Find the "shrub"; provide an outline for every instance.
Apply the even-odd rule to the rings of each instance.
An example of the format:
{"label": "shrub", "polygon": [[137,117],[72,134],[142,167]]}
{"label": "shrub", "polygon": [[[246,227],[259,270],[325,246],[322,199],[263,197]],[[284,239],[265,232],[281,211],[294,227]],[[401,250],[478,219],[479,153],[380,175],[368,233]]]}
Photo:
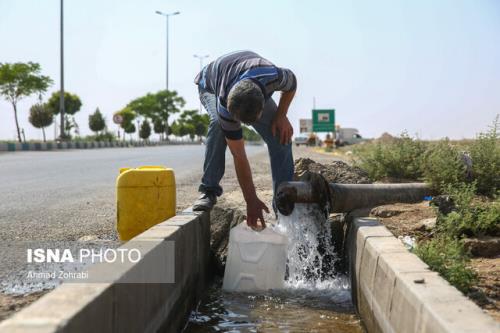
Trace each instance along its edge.
{"label": "shrub", "polygon": [[476,140],[473,141],[470,146],[470,152],[472,160],[472,169],[474,178],[477,183],[477,191],[482,194],[489,195],[495,195],[500,188],[500,151],[498,127],[499,123],[498,115],[488,132],[479,134]]}
{"label": "shrub", "polygon": [[85,137],[84,141],[94,141],[111,142],[116,140],[116,137],[114,133],[107,131],[105,131],[101,133],[96,135],[90,135]]}
{"label": "shrub", "polygon": [[364,147],[355,153],[359,155],[358,166],[367,171],[370,177],[374,180],[378,180],[385,177],[389,177],[398,179],[415,180],[422,178],[422,162],[426,148],[426,144],[420,140],[412,138],[404,131],[399,138],[395,138],[385,143],[378,142],[374,144],[372,148]]}
{"label": "shrub", "polygon": [[423,172],[426,181],[430,183],[434,190],[440,190],[444,186],[449,185],[457,185],[466,181],[466,167],[461,158],[461,154],[457,148],[451,144],[449,140],[445,139],[435,144],[430,145],[425,155],[424,161]]}
{"label": "shrub", "polygon": [[475,197],[474,192],[477,190],[475,184],[463,184],[455,186],[448,185],[443,191],[451,196],[455,205],[455,210],[446,215],[439,214],[438,219],[438,231],[445,233],[450,236],[458,238],[464,236],[469,236],[496,235],[499,233],[500,219],[500,199],[498,198],[493,201],[486,201]]}
{"label": "shrub", "polygon": [[452,238],[452,237],[441,235],[437,235],[433,239],[420,242],[414,250],[417,255],[433,270],[437,272],[444,277],[447,281],[458,289],[465,293],[469,291],[471,287],[477,280],[477,275],[469,266],[470,258],[461,241]]}

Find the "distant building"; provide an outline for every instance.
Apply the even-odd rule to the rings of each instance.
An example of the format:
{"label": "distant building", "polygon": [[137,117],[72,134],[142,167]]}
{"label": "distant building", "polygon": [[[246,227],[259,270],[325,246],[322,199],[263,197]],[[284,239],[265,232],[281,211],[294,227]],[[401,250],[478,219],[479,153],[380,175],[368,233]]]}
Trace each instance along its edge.
{"label": "distant building", "polygon": [[302,133],[311,133],[312,131],[312,119],[299,119],[299,124],[300,128],[299,132]]}

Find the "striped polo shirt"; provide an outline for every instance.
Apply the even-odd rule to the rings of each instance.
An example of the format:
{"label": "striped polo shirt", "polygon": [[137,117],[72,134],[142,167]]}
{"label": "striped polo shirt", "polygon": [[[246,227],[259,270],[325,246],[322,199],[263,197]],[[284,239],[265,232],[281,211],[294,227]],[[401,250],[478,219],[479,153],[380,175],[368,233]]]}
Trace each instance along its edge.
{"label": "striped polo shirt", "polygon": [[226,138],[233,140],[237,140],[243,138],[242,133],[241,122],[234,119],[227,109],[227,99],[230,89],[238,82],[243,79],[251,79],[261,87],[266,101],[270,98],[275,91],[292,91],[296,89],[296,78],[291,70],[277,67],[269,61],[255,53],[250,51],[237,51],[220,57],[203,68],[203,70],[196,76],[195,81],[199,88],[214,94],[216,96],[218,119]]}

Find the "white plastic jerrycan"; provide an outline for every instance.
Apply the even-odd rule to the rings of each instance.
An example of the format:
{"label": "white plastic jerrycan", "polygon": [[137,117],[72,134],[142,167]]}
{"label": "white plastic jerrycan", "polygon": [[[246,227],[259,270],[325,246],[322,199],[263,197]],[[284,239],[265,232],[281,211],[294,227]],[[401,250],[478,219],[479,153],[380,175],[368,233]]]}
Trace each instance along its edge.
{"label": "white plastic jerrycan", "polygon": [[269,226],[261,231],[254,231],[244,222],[232,228],[230,232],[228,253],[223,283],[223,289],[227,291],[253,291],[284,288],[287,253],[287,246],[288,240],[286,236],[275,230],[273,226]]}

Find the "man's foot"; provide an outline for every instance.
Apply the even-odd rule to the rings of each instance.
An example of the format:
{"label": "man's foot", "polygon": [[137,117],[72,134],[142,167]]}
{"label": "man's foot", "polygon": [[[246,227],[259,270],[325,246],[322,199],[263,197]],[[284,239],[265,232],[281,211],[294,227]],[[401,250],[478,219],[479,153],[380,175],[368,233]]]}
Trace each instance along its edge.
{"label": "man's foot", "polygon": [[193,206],[193,211],[207,211],[211,210],[216,203],[217,202],[217,198],[215,194],[211,193],[202,193],[202,194],[195,202]]}

